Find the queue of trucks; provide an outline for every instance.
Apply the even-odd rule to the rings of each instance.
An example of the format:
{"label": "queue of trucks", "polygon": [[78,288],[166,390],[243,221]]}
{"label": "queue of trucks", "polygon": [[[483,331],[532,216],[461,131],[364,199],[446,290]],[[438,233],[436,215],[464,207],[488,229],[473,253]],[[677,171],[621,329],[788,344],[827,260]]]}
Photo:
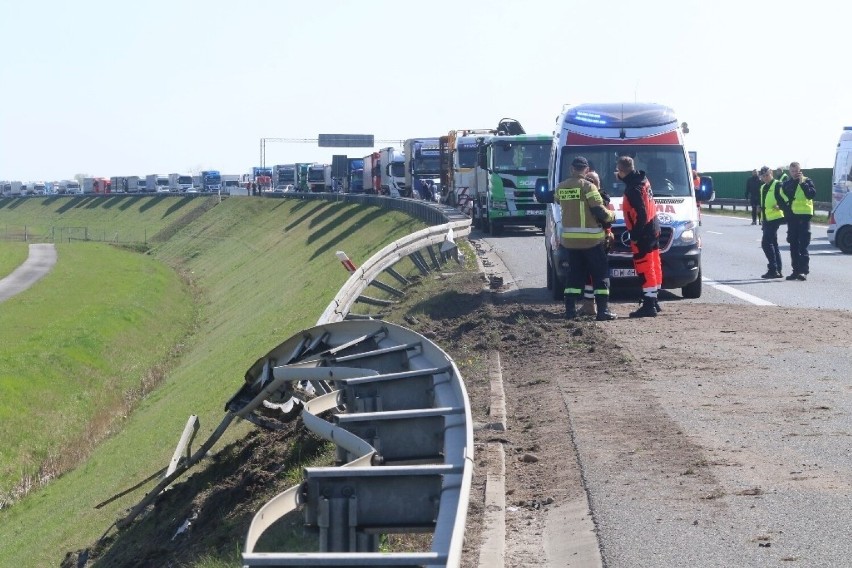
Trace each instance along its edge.
{"label": "queue of trucks", "polygon": [[[222,176],[216,170],[207,170],[198,175],[182,174],[153,174],[142,176],[86,177],[79,180],[65,180],[54,182],[28,182],[12,181],[0,182],[0,194],[6,196],[93,194],[130,193],[172,193],[229,191],[240,186],[240,175]],[[229,183],[223,185],[223,177],[228,177]]]}

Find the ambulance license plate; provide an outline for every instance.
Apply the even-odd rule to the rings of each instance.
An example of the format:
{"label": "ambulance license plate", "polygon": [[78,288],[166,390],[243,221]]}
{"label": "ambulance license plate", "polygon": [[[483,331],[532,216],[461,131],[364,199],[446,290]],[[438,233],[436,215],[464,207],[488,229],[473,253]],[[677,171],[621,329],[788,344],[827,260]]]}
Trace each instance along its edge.
{"label": "ambulance license plate", "polygon": [[610,270],[610,276],[613,278],[618,278],[635,277],[636,275],[635,269],[626,269],[614,268]]}

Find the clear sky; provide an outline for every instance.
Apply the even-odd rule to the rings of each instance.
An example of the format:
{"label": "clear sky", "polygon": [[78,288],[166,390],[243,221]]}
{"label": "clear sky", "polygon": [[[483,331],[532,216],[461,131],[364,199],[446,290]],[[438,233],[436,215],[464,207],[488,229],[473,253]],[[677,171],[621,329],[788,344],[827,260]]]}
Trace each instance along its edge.
{"label": "clear sky", "polygon": [[[454,128],[493,128],[501,117],[517,118],[529,133],[551,133],[564,103],[646,101],[668,104],[691,126],[686,140],[702,171],[743,170],[800,161],[804,167],[831,167],[842,126],[852,124],[852,75],[843,63],[849,50],[852,5],[840,0],[707,0],[699,2],[668,0],[430,0],[422,2],[403,0],[139,0],[0,0],[0,180],[58,180],[82,173],[98,176],[186,173],[210,168],[229,174],[245,173],[260,162],[260,138],[316,138],[319,133],[373,134],[378,141],[441,135]],[[267,143],[266,165],[304,161],[331,162],[331,154],[366,155],[370,149],[318,148],[315,143]]]}

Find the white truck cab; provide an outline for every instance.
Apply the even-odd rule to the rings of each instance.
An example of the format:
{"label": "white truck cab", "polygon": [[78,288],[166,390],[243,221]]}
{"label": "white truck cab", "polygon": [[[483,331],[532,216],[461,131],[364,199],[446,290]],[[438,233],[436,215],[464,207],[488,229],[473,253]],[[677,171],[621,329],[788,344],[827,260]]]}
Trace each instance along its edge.
{"label": "white truck cab", "polygon": [[379,150],[379,163],[381,179],[381,190],[383,194],[392,197],[404,197],[409,196],[405,178],[405,158],[403,152],[392,147],[389,147]]}
{"label": "white truck cab", "polygon": [[584,104],[566,107],[558,118],[554,134],[547,180],[539,180],[535,195],[539,201],[547,203],[545,230],[547,285],[554,299],[562,300],[567,267],[564,249],[558,245],[561,232],[561,208],[553,202],[553,189],[571,174],[570,164],[575,157],[584,156],[601,178],[601,188],[609,194],[617,218],[613,226],[615,242],[609,258],[611,286],[641,286],[633,264],[629,235],[623,219],[623,200],[624,184],[615,176],[617,158],[626,155],[634,159],[636,169],[644,171],[651,184],[661,228],[660,245],[663,275],[663,289],[681,288],[684,298],[699,298],[702,292],[700,221],[699,203],[712,201],[714,197],[712,179],[702,176],[700,189],[694,189],[689,157],[684,144],[683,131],[673,110],[667,106],[651,103],[609,103],[605,104]]}

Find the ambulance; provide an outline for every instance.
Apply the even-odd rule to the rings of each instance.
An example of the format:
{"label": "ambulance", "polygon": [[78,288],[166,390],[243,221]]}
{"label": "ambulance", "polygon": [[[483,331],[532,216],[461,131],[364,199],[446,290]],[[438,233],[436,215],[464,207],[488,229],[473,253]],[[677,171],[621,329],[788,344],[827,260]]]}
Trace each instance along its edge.
{"label": "ambulance", "polygon": [[831,206],[832,210],[836,209],[844,198],[846,194],[852,190],[852,126],[845,126],[837,145],[835,161],[832,176],[832,202]]}
{"label": "ambulance", "polygon": [[630,286],[638,290],[642,286],[633,266],[629,233],[625,227],[622,206],[624,185],[614,174],[619,156],[632,156],[636,169],[645,172],[651,184],[661,230],[660,243],[664,289],[680,289],[683,298],[700,298],[702,291],[700,217],[700,203],[714,200],[713,181],[704,175],[697,189],[694,184],[689,156],[684,143],[684,134],[689,131],[685,123],[679,123],[675,112],[667,106],[653,103],[592,103],[565,107],[558,118],[554,133],[547,179],[537,182],[536,198],[547,204],[545,230],[547,286],[555,300],[562,300],[567,269],[564,249],[558,246],[561,229],[561,211],[558,204],[553,203],[553,189],[571,174],[570,164],[575,157],[583,156],[601,178],[601,188],[608,193],[617,219],[613,226],[615,241],[609,256],[610,281],[612,287]]}

